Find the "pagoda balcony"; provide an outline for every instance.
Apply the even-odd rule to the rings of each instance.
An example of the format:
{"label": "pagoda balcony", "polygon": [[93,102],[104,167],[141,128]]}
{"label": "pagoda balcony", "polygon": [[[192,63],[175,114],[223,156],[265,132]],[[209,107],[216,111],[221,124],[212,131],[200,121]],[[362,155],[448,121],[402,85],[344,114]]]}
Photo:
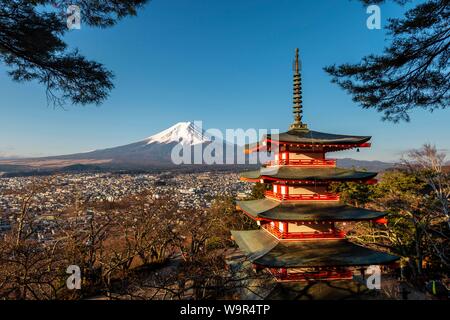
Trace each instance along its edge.
{"label": "pagoda balcony", "polygon": [[340,199],[339,195],[331,193],[321,194],[287,194],[275,193],[272,191],[266,191],[265,194],[266,197],[275,199],[280,200],[295,200],[312,201],[310,200],[317,201],[337,201]]}
{"label": "pagoda balcony", "polygon": [[337,230],[330,232],[282,232],[276,227],[269,225],[271,224],[267,224],[262,227],[279,239],[289,240],[293,240],[298,239],[298,240],[317,239],[341,239],[345,238],[345,232]]}
{"label": "pagoda balcony", "polygon": [[329,280],[352,279],[353,277],[353,272],[350,270],[322,270],[315,272],[308,272],[288,273],[286,269],[282,268],[283,269],[271,268],[269,270],[271,274],[275,276],[278,281],[300,281],[305,280],[303,281],[312,280]]}
{"label": "pagoda balcony", "polygon": [[274,160],[267,162],[267,166],[276,166],[280,165],[295,166],[316,167],[336,167],[336,159],[290,159],[288,160],[284,159],[280,159],[278,160]]}

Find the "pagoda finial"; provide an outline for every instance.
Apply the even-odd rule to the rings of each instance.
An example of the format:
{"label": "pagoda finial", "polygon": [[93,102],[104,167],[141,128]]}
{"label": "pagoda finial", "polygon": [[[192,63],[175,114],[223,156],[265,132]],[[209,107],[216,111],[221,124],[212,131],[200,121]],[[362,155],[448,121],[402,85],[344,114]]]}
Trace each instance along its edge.
{"label": "pagoda finial", "polygon": [[302,98],[301,76],[300,73],[301,65],[299,59],[299,50],[297,47],[296,50],[294,65],[294,74],[293,79],[294,87],[293,102],[293,106],[294,122],[290,125],[290,130],[308,130],[307,125],[302,122],[302,115],[303,111]]}

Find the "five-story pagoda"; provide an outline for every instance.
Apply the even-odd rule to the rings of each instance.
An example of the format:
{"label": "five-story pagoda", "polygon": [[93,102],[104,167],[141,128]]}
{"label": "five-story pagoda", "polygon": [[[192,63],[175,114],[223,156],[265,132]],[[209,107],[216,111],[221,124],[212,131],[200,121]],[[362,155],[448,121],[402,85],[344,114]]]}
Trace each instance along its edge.
{"label": "five-story pagoda", "polygon": [[261,182],[270,186],[263,199],[237,202],[240,209],[262,227],[258,230],[244,231],[232,231],[233,238],[252,263],[255,269],[266,269],[279,281],[352,279],[354,268],[360,269],[372,265],[388,264],[394,262],[398,257],[366,248],[352,243],[345,238],[345,233],[338,227],[352,221],[386,222],[383,217],[386,213],[353,207],[340,202],[339,195],[328,193],[329,183],[351,181],[361,183],[374,183],[377,173],[353,170],[336,167],[336,160],[325,158],[326,153],[336,151],[355,148],[370,147],[370,136],[355,136],[331,134],[309,130],[306,124],[302,122],[302,88],[297,48],[294,67],[294,121],[287,132],[279,134],[277,138],[267,135],[258,143],[247,146],[246,152],[270,151],[274,152],[274,159],[256,171],[245,172],[241,174],[241,180],[253,182]]}

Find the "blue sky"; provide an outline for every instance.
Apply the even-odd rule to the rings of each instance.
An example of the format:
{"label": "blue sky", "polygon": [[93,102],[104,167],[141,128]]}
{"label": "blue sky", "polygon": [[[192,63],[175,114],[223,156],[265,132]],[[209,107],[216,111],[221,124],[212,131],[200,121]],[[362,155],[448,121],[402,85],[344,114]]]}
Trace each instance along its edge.
{"label": "blue sky", "polygon": [[[115,88],[106,102],[100,106],[67,106],[64,110],[47,107],[44,87],[34,83],[16,84],[7,77],[5,67],[0,64],[0,155],[40,156],[73,153],[121,145],[140,140],[181,121],[203,120],[203,128],[278,128],[284,132],[292,121],[292,62],[295,48],[299,47],[303,66],[302,70],[304,105],[304,121],[314,130],[343,134],[372,135],[373,147],[359,152],[341,152],[331,156],[363,159],[396,160],[404,150],[419,147],[424,143],[434,143],[441,149],[449,149],[449,130],[450,114],[446,109],[430,113],[419,111],[412,112],[412,122],[396,124],[381,121],[381,114],[358,107],[344,91],[331,82],[323,67],[334,63],[357,62],[366,54],[381,52],[385,44],[385,30],[369,30],[366,26],[367,10],[359,1],[337,0],[300,1],[296,0],[235,0],[219,1],[197,0],[154,0],[136,17],[126,19],[111,29],[91,29],[82,25],[82,30],[72,30],[67,37],[68,43],[91,59],[104,63],[115,75]],[[395,4],[381,5],[382,29],[387,18],[399,16],[405,10]]]}

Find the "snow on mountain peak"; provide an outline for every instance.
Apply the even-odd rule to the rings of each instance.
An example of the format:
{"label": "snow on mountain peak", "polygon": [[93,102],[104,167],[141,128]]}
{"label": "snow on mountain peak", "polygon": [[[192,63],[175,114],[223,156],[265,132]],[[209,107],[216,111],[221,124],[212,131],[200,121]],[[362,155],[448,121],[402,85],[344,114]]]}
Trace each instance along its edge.
{"label": "snow on mountain peak", "polygon": [[147,144],[156,143],[169,144],[167,143],[177,142],[188,145],[193,145],[207,142],[211,141],[204,133],[203,131],[192,122],[180,122],[161,132],[147,138],[145,140]]}

